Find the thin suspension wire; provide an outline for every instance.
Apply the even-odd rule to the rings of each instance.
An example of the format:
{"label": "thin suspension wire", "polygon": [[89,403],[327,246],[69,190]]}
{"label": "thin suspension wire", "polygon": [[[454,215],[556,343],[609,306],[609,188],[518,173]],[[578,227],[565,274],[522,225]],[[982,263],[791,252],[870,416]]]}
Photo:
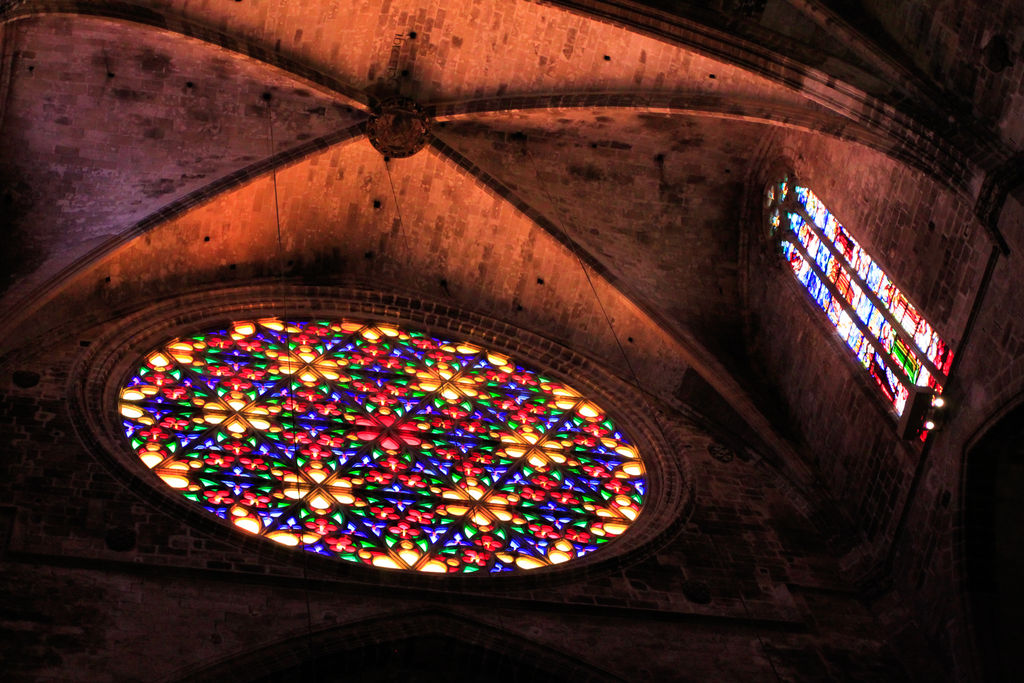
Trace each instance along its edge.
{"label": "thin suspension wire", "polygon": [[399,224],[399,232],[407,253],[407,258],[411,259],[412,255],[409,245],[407,237],[400,205],[398,198],[396,189],[390,167],[390,160],[384,156],[384,162],[385,168],[395,205],[396,212],[398,216]]}
{"label": "thin suspension wire", "polygon": [[[567,244],[579,263],[593,294],[639,393],[644,401],[648,406],[649,412],[660,429],[664,429],[658,416],[650,402],[650,396],[642,387],[638,376],[634,369],[599,295],[583,259],[576,249],[575,242],[568,236],[557,208],[545,184],[541,182],[538,168],[534,157],[524,141],[524,150],[529,158],[539,185],[543,188],[562,238]],[[763,653],[777,681],[782,680],[765,646],[763,639],[757,633],[757,638]],[[722,565],[721,554],[713,537],[705,532],[702,532],[711,542],[718,557],[719,565]],[[752,615],[740,589],[739,593],[741,602],[748,618]]]}
{"label": "thin suspension wire", "polygon": [[[390,159],[384,156],[384,164],[395,205],[395,209],[398,217],[398,231],[401,236],[402,242],[406,252],[406,257],[411,265],[413,258],[405,228],[399,200],[390,167]],[[396,324],[402,324],[397,309],[395,310],[394,320]]]}
{"label": "thin suspension wire", "polygon": [[[575,241],[570,238],[565,228],[559,212],[546,185],[541,182],[539,171],[535,160],[525,140],[522,147],[529,158],[538,183],[542,188],[554,215],[554,224],[559,231],[564,242],[569,245],[569,249],[578,262],[607,325],[637,389],[647,403],[648,395],[641,385],[639,378],[624,348],[607,311],[598,293],[595,285],[587,267],[582,257],[578,252]],[[652,416],[658,422],[657,413],[651,409]]]}
{"label": "thin suspension wire", "polygon": [[[279,203],[279,197],[276,164],[272,164],[271,172],[274,200],[278,261],[279,280],[283,294],[285,278],[285,263]],[[311,602],[308,573],[308,556],[309,550],[307,545],[303,540],[303,577],[307,627],[307,661],[313,666],[312,636],[313,632]],[[266,97],[269,139],[269,158],[274,156],[276,148],[274,135],[273,116],[270,97]],[[282,309],[286,353],[291,354],[290,331],[290,322],[286,309]],[[293,381],[290,378],[286,385],[286,390],[290,403],[295,406]],[[294,455],[295,442],[291,446]]]}

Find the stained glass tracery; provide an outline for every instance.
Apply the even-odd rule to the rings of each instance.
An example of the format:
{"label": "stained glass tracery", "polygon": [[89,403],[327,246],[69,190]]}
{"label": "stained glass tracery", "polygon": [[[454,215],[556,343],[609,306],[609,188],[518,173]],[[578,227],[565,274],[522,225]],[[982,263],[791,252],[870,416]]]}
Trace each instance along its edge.
{"label": "stained glass tracery", "polygon": [[391,325],[347,320],[287,321],[269,318],[236,322],[226,328],[171,341],[148,354],[120,390],[119,409],[126,437],[135,455],[166,484],[197,505],[246,532],[322,555],[378,567],[444,573],[499,573],[558,564],[592,553],[625,532],[642,510],[647,490],[646,471],[637,449],[599,405],[571,387],[475,344],[441,339]]}
{"label": "stained glass tracery", "polygon": [[767,187],[765,200],[769,231],[781,238],[782,252],[797,279],[801,282],[896,411],[902,414],[909,396],[909,387],[915,385],[941,392],[953,359],[953,352],[903,293],[809,188],[783,179]]}

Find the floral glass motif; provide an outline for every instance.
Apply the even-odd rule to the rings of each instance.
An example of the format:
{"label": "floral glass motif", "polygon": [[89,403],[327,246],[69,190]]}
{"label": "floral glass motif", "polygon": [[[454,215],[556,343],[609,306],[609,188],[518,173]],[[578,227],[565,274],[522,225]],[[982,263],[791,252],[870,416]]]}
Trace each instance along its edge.
{"label": "floral glass motif", "polygon": [[121,389],[118,408],[131,449],[164,483],[201,507],[246,532],[321,555],[379,567],[442,573],[498,573],[556,565],[593,552],[625,532],[641,511],[647,488],[644,466],[636,448],[600,406],[573,388],[475,344],[441,339],[387,324],[344,320],[282,321],[275,318],[236,322],[226,328],[171,341],[148,354]]}
{"label": "floral glass motif", "polygon": [[940,394],[954,355],[932,327],[811,190],[783,179],[766,190],[769,229],[774,235],[782,229],[782,251],[794,273],[898,413],[902,415],[911,385],[928,386]]}

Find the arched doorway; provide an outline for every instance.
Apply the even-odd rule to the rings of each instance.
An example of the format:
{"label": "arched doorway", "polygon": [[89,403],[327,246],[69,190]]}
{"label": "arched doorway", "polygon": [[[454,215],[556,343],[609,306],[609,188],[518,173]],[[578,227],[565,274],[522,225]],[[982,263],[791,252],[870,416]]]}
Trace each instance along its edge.
{"label": "arched doorway", "polygon": [[964,518],[967,586],[977,646],[986,680],[1014,680],[1024,668],[1024,625],[1019,618],[1020,609],[1024,604],[1024,543],[1021,536],[1024,529],[1024,508],[1021,504],[1021,493],[1024,489],[1024,403],[1003,416],[967,453]]}
{"label": "arched doorway", "polygon": [[239,654],[219,663],[196,670],[179,672],[178,679],[196,682],[230,680],[251,683],[301,681],[305,683],[328,683],[347,681],[374,683],[466,683],[495,678],[512,683],[553,683],[560,681],[615,683],[621,679],[560,651],[559,644],[535,642],[460,615],[427,610],[366,620],[287,639],[275,645]]}

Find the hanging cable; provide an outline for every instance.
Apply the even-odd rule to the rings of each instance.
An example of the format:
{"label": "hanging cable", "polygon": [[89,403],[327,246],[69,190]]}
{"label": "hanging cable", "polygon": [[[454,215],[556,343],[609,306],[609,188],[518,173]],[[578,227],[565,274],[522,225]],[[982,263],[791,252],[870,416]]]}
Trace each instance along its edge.
{"label": "hanging cable", "polygon": [[[406,250],[406,257],[411,267],[413,255],[409,243],[406,231],[399,201],[390,166],[390,161],[389,157],[385,156],[384,161],[385,168],[395,205],[395,209],[398,219],[398,229],[403,245]],[[396,308],[393,318],[396,325],[401,326],[401,321],[399,318],[399,313]]]}
{"label": "hanging cable", "polygon": [[390,159],[384,156],[384,163],[386,172],[394,201],[399,224],[398,229],[405,248],[407,253],[407,258],[411,260],[412,256],[404,226],[404,222],[390,166]]}
{"label": "hanging cable", "polygon": [[[272,162],[271,175],[274,201],[277,247],[279,285],[283,300],[286,279],[285,268],[285,261],[279,203],[277,172],[277,165]],[[312,646],[313,630],[311,602],[308,573],[308,544],[301,538],[306,534],[302,534],[300,538],[303,550],[303,583],[305,599],[307,623],[307,654],[306,661],[309,665],[312,674],[315,663]],[[266,103],[268,124],[269,152],[268,158],[272,159],[276,152],[272,111],[271,106],[271,96],[269,91],[262,96]],[[286,308],[282,307],[281,314],[285,339],[286,354],[291,354],[290,323]],[[293,381],[290,377],[287,383],[287,396],[294,410],[294,390]],[[294,438],[289,447],[294,459],[296,445]]]}
{"label": "hanging cable", "polygon": [[[610,317],[598,293],[588,269],[573,240],[568,235],[556,206],[545,184],[541,182],[538,166],[524,139],[523,145],[524,151],[529,158],[538,183],[542,188],[554,216],[553,225],[557,228],[564,243],[568,244],[570,250],[578,261],[590,288],[606,322],[641,398],[647,405],[648,411],[658,428],[664,432],[664,428],[650,401],[650,394],[643,389],[638,376],[615,330]],[[782,680],[759,632],[756,636],[762,651],[777,681]],[[720,553],[713,537],[702,530],[702,534],[709,540],[715,551],[721,569],[723,564]],[[740,588],[738,592],[746,616],[751,619],[751,613]]]}
{"label": "hanging cable", "polygon": [[[525,154],[529,157],[536,178],[546,197],[554,218],[551,225],[559,231],[562,242],[568,245],[570,251],[578,262],[596,302],[609,329],[637,390],[646,402],[649,398],[648,393],[642,387],[640,380],[616,331],[609,315],[598,293],[595,285],[587,267],[582,257],[578,252],[575,241],[569,237],[558,210],[546,185],[541,181],[538,167],[532,153],[527,146],[528,141],[524,140],[523,147]],[[653,410],[653,406],[647,405],[652,416],[661,428],[657,415]]]}

